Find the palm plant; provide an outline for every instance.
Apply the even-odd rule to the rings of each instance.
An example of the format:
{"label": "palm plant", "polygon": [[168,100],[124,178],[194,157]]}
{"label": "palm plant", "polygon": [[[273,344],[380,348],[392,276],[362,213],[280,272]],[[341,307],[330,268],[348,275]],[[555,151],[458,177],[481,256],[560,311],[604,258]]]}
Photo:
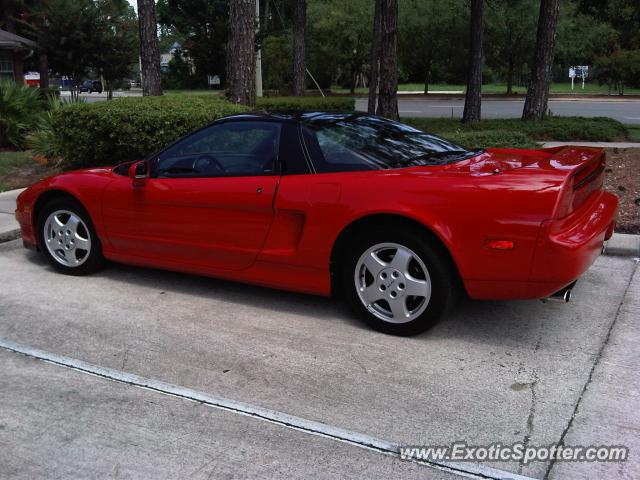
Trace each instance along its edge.
{"label": "palm plant", "polygon": [[25,146],[26,136],[38,121],[43,111],[43,101],[39,94],[37,89],[19,85],[11,81],[2,81],[0,84],[0,147],[11,147],[22,148]]}
{"label": "palm plant", "polygon": [[87,99],[75,97],[62,100],[55,96],[51,95],[47,97],[47,106],[46,111],[39,118],[32,131],[27,138],[27,145],[34,153],[37,159],[41,159],[46,163],[58,163],[61,159],[62,143],[62,139],[59,131],[56,127],[56,115],[65,105],[79,103],[85,103]]}

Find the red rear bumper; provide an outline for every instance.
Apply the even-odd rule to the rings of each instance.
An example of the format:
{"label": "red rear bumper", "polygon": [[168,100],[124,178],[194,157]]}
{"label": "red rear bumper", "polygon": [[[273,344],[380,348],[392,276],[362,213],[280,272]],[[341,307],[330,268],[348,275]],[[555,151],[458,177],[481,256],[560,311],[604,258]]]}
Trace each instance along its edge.
{"label": "red rear bumper", "polygon": [[615,225],[618,203],[616,196],[606,192],[600,192],[567,217],[557,220],[548,220],[542,223],[532,262],[528,282],[474,281],[465,282],[470,297],[477,299],[532,299],[548,297],[574,281],[586,271],[601,253],[604,242],[612,235]]}

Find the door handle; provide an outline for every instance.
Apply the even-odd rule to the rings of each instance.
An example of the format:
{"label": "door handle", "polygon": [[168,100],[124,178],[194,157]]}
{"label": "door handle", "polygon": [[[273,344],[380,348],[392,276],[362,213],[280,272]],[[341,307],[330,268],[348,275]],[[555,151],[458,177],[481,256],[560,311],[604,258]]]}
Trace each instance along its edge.
{"label": "door handle", "polygon": [[258,187],[256,191],[256,193],[261,194],[263,190],[262,187]]}

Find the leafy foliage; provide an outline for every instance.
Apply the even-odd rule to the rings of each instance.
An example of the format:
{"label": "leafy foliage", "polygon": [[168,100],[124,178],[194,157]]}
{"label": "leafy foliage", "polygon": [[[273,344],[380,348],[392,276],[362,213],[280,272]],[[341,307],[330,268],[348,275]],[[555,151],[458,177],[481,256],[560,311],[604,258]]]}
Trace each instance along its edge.
{"label": "leafy foliage", "polygon": [[137,20],[135,12],[126,0],[48,0],[44,2],[34,2],[27,17],[31,17],[35,20],[29,24],[33,37],[37,38],[40,49],[47,55],[49,66],[53,71],[69,77],[76,86],[91,73],[104,76],[108,91],[120,80],[129,75],[138,55]]}
{"label": "leafy foliage", "polygon": [[484,43],[488,65],[499,78],[503,79],[507,85],[507,93],[511,93],[510,89],[515,84],[524,85],[529,72],[527,66],[532,59],[531,54],[534,48],[535,42],[536,25],[538,14],[539,2],[530,0],[498,0],[487,3],[487,26]]}
{"label": "leafy foliage", "polygon": [[38,34],[40,46],[47,55],[50,68],[73,79],[74,83],[78,84],[88,73],[89,69],[93,62],[95,53],[99,47],[97,27],[99,20],[99,12],[95,3],[91,0],[50,0],[42,3],[42,10],[40,14],[44,19],[39,25]]}
{"label": "leafy foliage", "polygon": [[[493,146],[508,146],[507,143],[515,138],[505,137],[506,133],[515,133],[526,136],[531,141],[607,141],[626,140],[628,133],[627,128],[618,121],[608,118],[558,117],[550,117],[544,120],[524,122],[518,119],[506,119],[484,120],[471,124],[461,124],[457,119],[440,119],[416,118],[402,119],[407,123],[413,125],[422,130],[454,139],[466,134],[470,139],[476,138],[496,141]],[[476,146],[492,146],[483,142]],[[510,146],[521,146],[520,142]],[[470,142],[464,142],[459,142],[466,145]]]}
{"label": "leafy foliage", "polygon": [[217,97],[201,95],[193,96],[135,97],[117,99],[110,102],[89,103],[81,105],[72,105],[56,111],[53,116],[54,130],[60,137],[62,142],[61,155],[67,163],[84,166],[97,165],[113,165],[124,161],[143,158],[180,137],[222,116],[245,111],[244,107],[231,104]]}
{"label": "leafy foliage", "polygon": [[470,148],[539,148],[539,144],[523,133],[504,130],[483,130],[479,131],[462,131],[446,132],[443,136],[457,144]]}
{"label": "leafy foliage", "polygon": [[616,55],[608,56],[603,56],[596,59],[594,67],[594,76],[600,85],[606,84],[609,88],[610,92],[613,90],[622,95],[624,91],[625,86],[636,87],[640,87],[640,50],[634,50],[632,51],[620,51]]}
{"label": "leafy foliage", "polygon": [[38,156],[44,159],[45,163],[52,162],[60,162],[63,149],[63,141],[59,130],[55,128],[55,114],[66,105],[87,103],[85,99],[80,97],[60,99],[58,96],[49,96],[47,99],[47,111],[40,115],[31,132],[27,137],[27,144],[33,151]]}
{"label": "leafy foliage", "polygon": [[469,9],[467,0],[454,0],[445,3],[438,0],[404,0],[399,3],[399,50],[401,65],[401,79],[420,82],[427,87],[430,82],[466,82],[466,66],[468,43]]}
{"label": "leafy foliage", "polygon": [[207,75],[216,75],[225,76],[226,66],[226,46],[228,35],[228,6],[226,0],[158,0],[157,10],[159,22],[173,34],[175,39],[180,39],[183,48],[187,51],[194,62],[197,82],[188,82],[193,86],[205,87]]}
{"label": "leafy foliage", "polygon": [[275,90],[280,93],[292,90],[293,78],[293,69],[292,58],[293,54],[292,35],[290,31],[274,34],[266,37],[263,42],[262,57],[263,87],[268,90]]}
{"label": "leafy foliage", "polygon": [[368,63],[370,59],[370,51],[373,15],[373,2],[369,0],[351,0],[347,2],[336,0],[319,0],[308,4],[308,47],[307,61],[309,68],[322,86],[327,87],[334,83],[353,89],[358,82],[362,84],[362,78],[368,73]]}
{"label": "leafy foliage", "polygon": [[9,146],[21,148],[25,145],[26,135],[36,124],[44,109],[44,103],[37,89],[29,88],[25,86],[17,85],[11,81],[4,81],[0,83],[0,147],[7,147]]}
{"label": "leafy foliage", "polygon": [[273,111],[280,110],[294,110],[313,111],[322,110],[351,111],[355,110],[355,99],[348,97],[338,97],[334,96],[328,97],[318,97],[307,96],[303,97],[258,97],[256,107],[259,110]]}
{"label": "leafy foliage", "polygon": [[98,11],[97,40],[99,51],[95,52],[91,64],[101,74],[105,81],[105,87],[110,95],[118,81],[128,76],[131,71],[131,65],[138,60],[138,47],[137,18],[135,12],[126,0],[97,0]]}
{"label": "leafy foliage", "polygon": [[[78,104],[54,108],[41,133],[33,136],[31,145],[38,154],[45,156],[63,157],[67,164],[84,166],[117,164],[125,161],[143,158],[169,144],[174,140],[223,116],[247,111],[246,107],[232,104],[219,97],[211,95],[185,95],[177,96],[120,98],[109,102]],[[349,98],[291,97],[262,97],[258,103],[258,110],[312,110],[325,109],[354,110],[354,100]]]}

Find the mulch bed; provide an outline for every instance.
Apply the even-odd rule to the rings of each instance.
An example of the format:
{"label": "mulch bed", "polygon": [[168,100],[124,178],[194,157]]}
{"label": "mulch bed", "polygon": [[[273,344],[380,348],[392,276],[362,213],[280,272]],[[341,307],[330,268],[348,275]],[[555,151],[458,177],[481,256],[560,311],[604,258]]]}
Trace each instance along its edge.
{"label": "mulch bed", "polygon": [[640,234],[640,148],[620,149],[607,149],[607,167],[605,171],[605,189],[617,195],[619,199],[619,210],[616,231],[622,233]]}
{"label": "mulch bed", "polygon": [[35,162],[13,168],[6,176],[0,176],[0,183],[8,190],[26,187],[42,179],[60,172],[61,170],[55,166],[43,165],[34,161]]}

